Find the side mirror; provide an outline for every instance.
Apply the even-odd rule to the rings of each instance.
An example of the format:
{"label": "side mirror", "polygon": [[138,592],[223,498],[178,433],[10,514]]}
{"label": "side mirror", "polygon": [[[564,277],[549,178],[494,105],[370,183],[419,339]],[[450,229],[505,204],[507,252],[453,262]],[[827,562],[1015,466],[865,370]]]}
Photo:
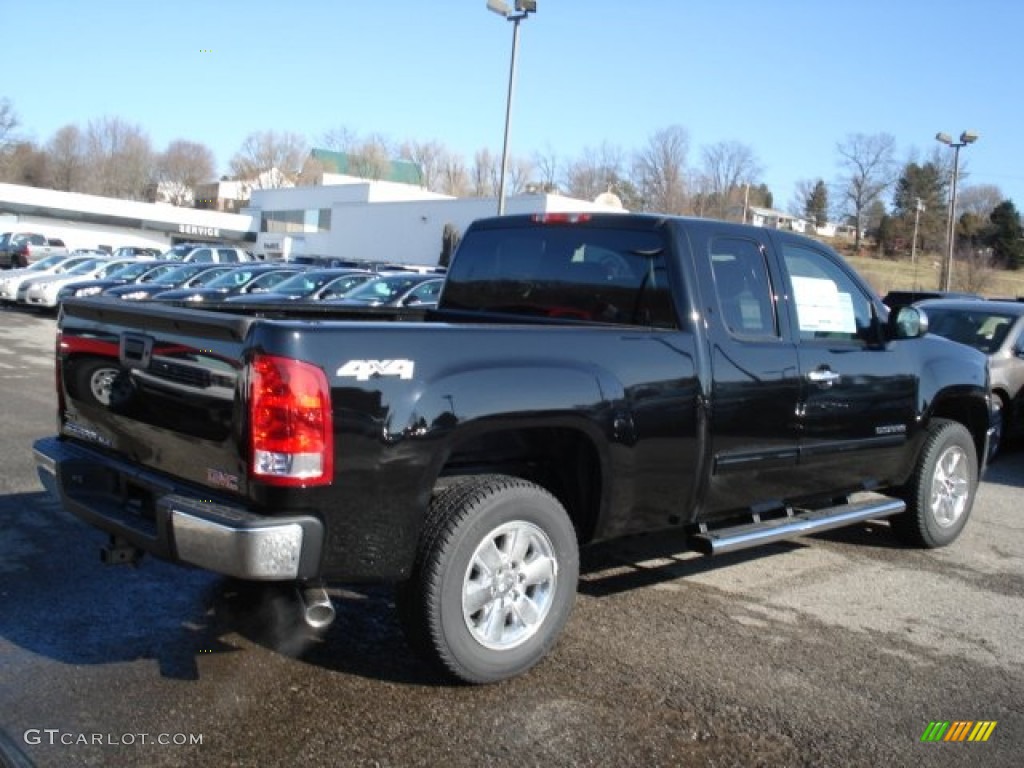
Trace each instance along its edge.
{"label": "side mirror", "polygon": [[421,303],[421,299],[416,296],[410,296],[402,301],[403,306],[413,306]]}
{"label": "side mirror", "polygon": [[905,306],[889,316],[889,337],[893,339],[906,339],[919,338],[928,332],[929,324],[927,315],[923,309],[913,306]]}

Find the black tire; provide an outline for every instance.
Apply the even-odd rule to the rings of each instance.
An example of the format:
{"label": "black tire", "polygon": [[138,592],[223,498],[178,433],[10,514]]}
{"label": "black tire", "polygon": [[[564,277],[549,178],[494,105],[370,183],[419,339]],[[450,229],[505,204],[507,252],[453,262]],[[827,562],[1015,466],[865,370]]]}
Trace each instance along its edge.
{"label": "black tire", "polygon": [[1005,438],[1007,427],[1006,421],[1010,416],[1009,410],[1006,402],[1000,394],[992,394],[992,420],[995,427],[991,436],[989,448],[989,461],[994,460],[999,454],[1005,443]]}
{"label": "black tire", "polygon": [[539,662],[555,644],[568,619],[574,603],[579,570],[579,557],[575,529],[561,504],[543,488],[522,479],[497,474],[461,478],[438,493],[432,501],[411,578],[398,587],[397,608],[408,641],[421,655],[458,679],[470,683],[491,683],[521,674]]}
{"label": "black tire", "polygon": [[968,430],[960,423],[936,418],[928,428],[929,434],[926,439],[913,475],[900,494],[907,504],[907,511],[892,518],[892,528],[899,538],[906,543],[928,548],[937,548],[950,544],[959,536],[971,513],[978,485],[978,461],[974,442]]}
{"label": "black tire", "polygon": [[79,399],[90,404],[105,406],[110,405],[110,390],[112,381],[120,371],[118,365],[103,359],[83,359],[76,363],[74,373],[74,381],[75,391]]}

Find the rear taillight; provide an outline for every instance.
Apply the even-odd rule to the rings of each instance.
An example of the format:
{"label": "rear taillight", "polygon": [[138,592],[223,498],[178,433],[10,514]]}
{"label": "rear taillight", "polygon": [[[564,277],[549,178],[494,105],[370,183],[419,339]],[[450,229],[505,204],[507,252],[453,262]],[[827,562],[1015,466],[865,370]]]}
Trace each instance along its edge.
{"label": "rear taillight", "polygon": [[276,356],[258,355],[253,359],[250,394],[250,475],[254,478],[273,485],[300,486],[331,484],[333,476],[333,431],[329,385],[323,370],[308,363]]}
{"label": "rear taillight", "polygon": [[62,351],[66,346],[63,341],[62,333],[58,330],[55,340],[54,367],[56,392],[58,404],[58,427],[59,429],[65,409],[65,404],[63,388],[62,365]]}

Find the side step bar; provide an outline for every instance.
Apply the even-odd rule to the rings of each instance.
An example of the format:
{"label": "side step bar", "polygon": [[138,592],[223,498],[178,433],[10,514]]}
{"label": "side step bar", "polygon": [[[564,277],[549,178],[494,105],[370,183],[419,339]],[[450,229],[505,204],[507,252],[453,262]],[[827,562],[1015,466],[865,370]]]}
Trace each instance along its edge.
{"label": "side step bar", "polygon": [[760,545],[846,526],[856,523],[898,514],[906,510],[906,504],[903,500],[885,498],[813,510],[797,511],[784,517],[712,530],[704,530],[692,537],[693,548],[706,555],[718,555]]}

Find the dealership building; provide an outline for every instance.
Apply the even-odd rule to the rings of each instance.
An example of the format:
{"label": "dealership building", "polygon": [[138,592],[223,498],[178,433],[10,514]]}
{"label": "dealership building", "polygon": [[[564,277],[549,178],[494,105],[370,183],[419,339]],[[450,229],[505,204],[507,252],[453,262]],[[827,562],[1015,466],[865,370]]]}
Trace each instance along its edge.
{"label": "dealership building", "polygon": [[256,239],[256,227],[251,215],[243,213],[227,213],[178,207],[167,204],[140,202],[16,185],[0,183],[0,232],[17,231],[39,232],[49,238],[60,238],[71,248],[93,248],[114,249],[124,246],[145,246],[165,249],[178,242],[197,241],[231,244],[251,249]]}
{"label": "dealership building", "polygon": [[[179,242],[208,242],[241,246],[263,259],[285,259],[306,255],[430,265],[438,263],[447,239],[461,235],[474,219],[496,215],[496,198],[456,198],[435,193],[413,184],[390,181],[372,181],[342,174],[322,173],[314,185],[252,190],[249,204],[235,212],[178,207],[168,204],[131,201],[0,183],[0,231],[32,231],[63,240],[69,248],[114,248],[131,245],[164,248]],[[622,212],[613,195],[603,195],[595,202],[548,194],[509,195],[504,206],[507,214],[612,211]]]}

